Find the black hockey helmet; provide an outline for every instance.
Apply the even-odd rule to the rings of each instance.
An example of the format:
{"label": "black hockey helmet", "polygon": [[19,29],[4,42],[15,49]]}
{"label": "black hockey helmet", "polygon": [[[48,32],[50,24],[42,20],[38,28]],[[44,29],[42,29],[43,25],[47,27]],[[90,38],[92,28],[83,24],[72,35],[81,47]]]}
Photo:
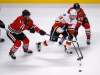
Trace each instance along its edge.
{"label": "black hockey helmet", "polygon": [[22,11],[22,15],[25,16],[30,16],[31,15],[29,11],[25,9],[25,10]]}
{"label": "black hockey helmet", "polygon": [[76,9],[80,9],[80,4],[78,3],[74,3],[73,8]]}

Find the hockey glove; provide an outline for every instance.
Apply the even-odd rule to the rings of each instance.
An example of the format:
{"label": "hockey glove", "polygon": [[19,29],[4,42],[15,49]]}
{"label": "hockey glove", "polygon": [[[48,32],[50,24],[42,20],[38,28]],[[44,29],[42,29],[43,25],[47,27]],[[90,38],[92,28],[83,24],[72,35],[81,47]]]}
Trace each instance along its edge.
{"label": "hockey glove", "polygon": [[47,33],[45,31],[41,30],[39,31],[40,35],[45,35]]}
{"label": "hockey glove", "polygon": [[0,20],[0,28],[5,28],[5,24]]}
{"label": "hockey glove", "polygon": [[63,33],[65,31],[60,27],[58,27],[56,31],[58,33]]}
{"label": "hockey glove", "polygon": [[35,32],[34,28],[30,29],[29,28],[30,33],[35,33]]}

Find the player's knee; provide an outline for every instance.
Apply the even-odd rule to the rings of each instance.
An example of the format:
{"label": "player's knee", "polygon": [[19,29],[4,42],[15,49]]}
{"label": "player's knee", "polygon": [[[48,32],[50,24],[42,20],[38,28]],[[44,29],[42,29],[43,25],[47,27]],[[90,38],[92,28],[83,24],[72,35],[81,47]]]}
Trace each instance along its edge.
{"label": "player's knee", "polygon": [[16,40],[14,44],[15,46],[20,47],[21,45],[21,41],[20,40]]}
{"label": "player's knee", "polygon": [[29,39],[27,38],[26,37],[23,41],[24,44],[29,44]]}
{"label": "player's knee", "polygon": [[90,29],[90,27],[89,23],[85,23],[84,26],[85,29]]}
{"label": "player's knee", "polygon": [[84,23],[89,23],[88,19],[87,18],[86,16],[84,19]]}

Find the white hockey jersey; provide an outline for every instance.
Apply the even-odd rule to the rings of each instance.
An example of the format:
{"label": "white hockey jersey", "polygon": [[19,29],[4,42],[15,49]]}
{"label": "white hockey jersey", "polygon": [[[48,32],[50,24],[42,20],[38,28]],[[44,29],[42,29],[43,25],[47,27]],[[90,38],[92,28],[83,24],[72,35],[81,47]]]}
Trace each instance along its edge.
{"label": "white hockey jersey", "polygon": [[75,28],[77,23],[77,19],[76,18],[74,19],[70,19],[69,14],[64,14],[60,16],[54,21],[58,21],[64,24],[66,23],[69,24],[70,29],[71,28]]}

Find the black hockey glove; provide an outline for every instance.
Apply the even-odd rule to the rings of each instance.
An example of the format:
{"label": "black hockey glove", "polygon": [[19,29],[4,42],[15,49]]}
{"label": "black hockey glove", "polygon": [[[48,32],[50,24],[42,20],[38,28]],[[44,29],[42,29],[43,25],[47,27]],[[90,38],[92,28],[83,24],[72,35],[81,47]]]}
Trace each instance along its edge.
{"label": "black hockey glove", "polygon": [[35,33],[35,32],[34,28],[30,29],[29,28],[30,33]]}
{"label": "black hockey glove", "polygon": [[5,24],[0,20],[0,28],[5,28]]}
{"label": "black hockey glove", "polygon": [[45,35],[47,33],[45,31],[41,30],[39,31],[40,35]]}

